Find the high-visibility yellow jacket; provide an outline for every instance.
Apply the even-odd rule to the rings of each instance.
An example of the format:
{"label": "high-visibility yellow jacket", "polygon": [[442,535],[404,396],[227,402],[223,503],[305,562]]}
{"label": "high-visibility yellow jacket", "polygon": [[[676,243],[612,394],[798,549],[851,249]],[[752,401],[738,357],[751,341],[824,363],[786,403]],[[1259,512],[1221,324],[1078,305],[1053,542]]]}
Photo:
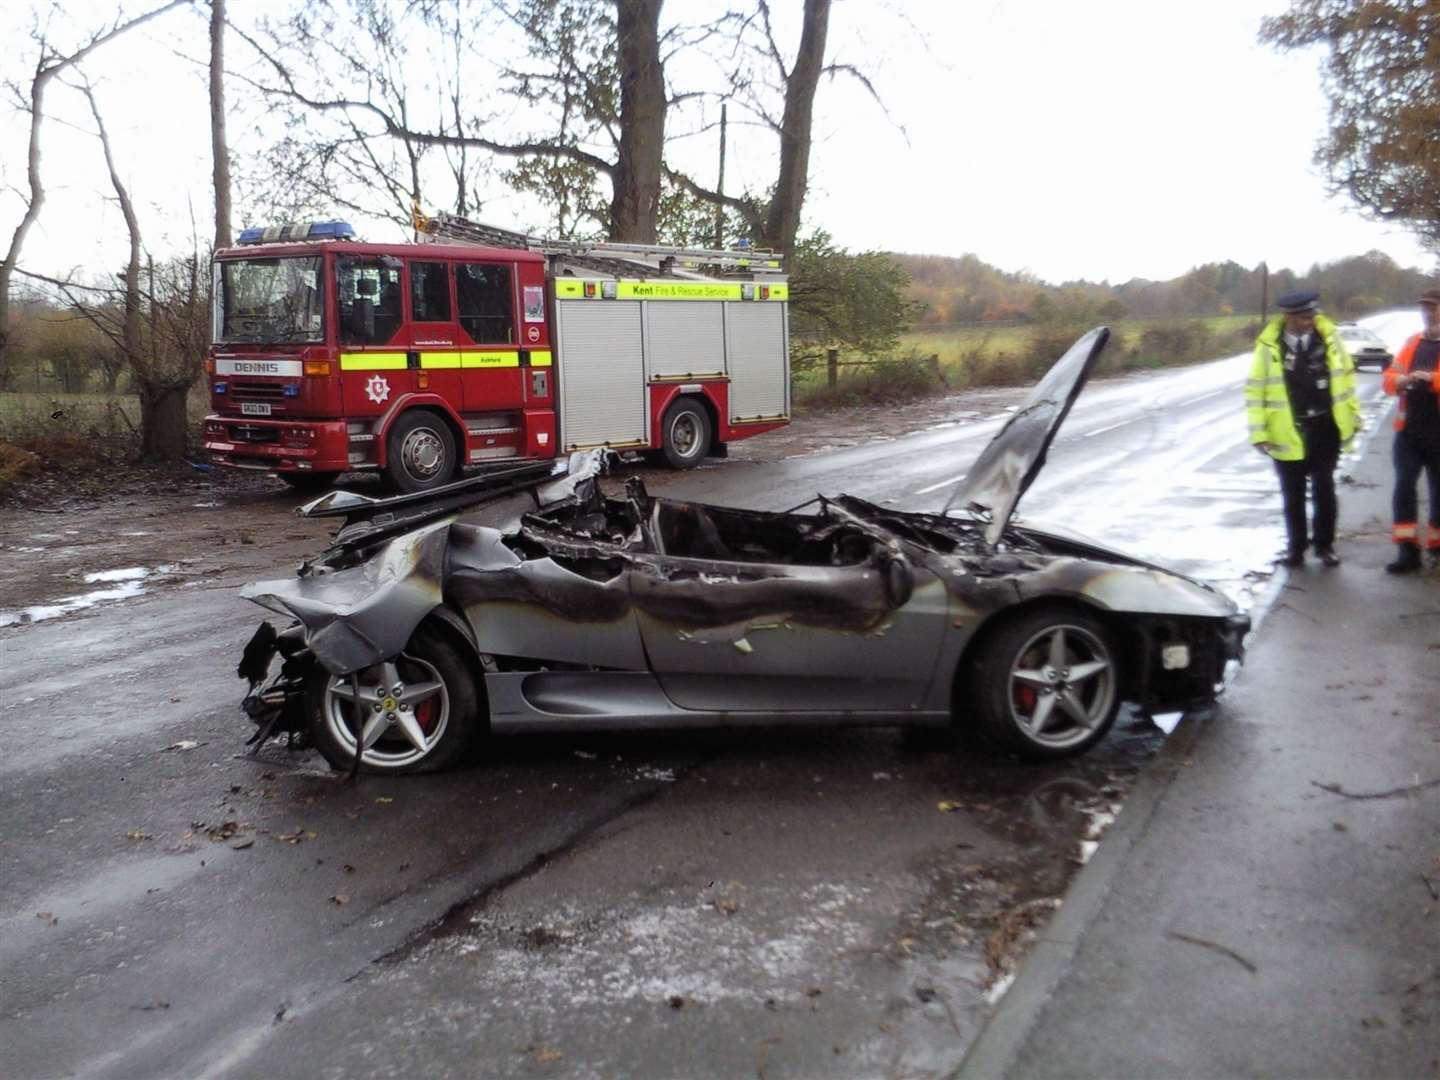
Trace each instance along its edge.
{"label": "high-visibility yellow jacket", "polygon": [[[1245,393],[1249,438],[1252,444],[1269,443],[1269,455],[1278,460],[1301,460],[1305,455],[1304,445],[1295,421],[1284,379],[1281,341],[1285,317],[1279,314],[1267,324],[1257,339]],[[1348,448],[1360,426],[1360,412],[1355,383],[1354,365],[1338,334],[1334,323],[1324,316],[1316,316],[1316,331],[1325,343],[1333,413],[1343,448]]]}

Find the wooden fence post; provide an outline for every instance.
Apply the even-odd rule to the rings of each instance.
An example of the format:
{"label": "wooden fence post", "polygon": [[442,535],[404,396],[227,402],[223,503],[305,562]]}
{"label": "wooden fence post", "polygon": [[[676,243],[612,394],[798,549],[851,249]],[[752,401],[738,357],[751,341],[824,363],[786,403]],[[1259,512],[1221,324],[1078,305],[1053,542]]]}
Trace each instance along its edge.
{"label": "wooden fence post", "polygon": [[929,364],[936,379],[941,385],[948,386],[940,366],[940,362],[938,354],[931,354],[927,359]]}
{"label": "wooden fence post", "polygon": [[827,367],[828,383],[829,389],[833,390],[837,387],[838,377],[838,349],[832,348],[827,350]]}

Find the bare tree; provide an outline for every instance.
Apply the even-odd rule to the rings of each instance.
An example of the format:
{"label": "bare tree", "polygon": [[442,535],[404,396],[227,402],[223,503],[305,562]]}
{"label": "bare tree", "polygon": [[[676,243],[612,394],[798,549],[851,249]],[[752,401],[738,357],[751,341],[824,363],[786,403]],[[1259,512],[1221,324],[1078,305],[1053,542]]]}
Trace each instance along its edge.
{"label": "bare tree", "polygon": [[27,158],[28,193],[25,212],[13,233],[9,247],[0,266],[0,386],[6,382],[7,363],[6,358],[10,321],[10,296],[11,284],[27,234],[41,213],[46,194],[41,175],[41,132],[46,91],[55,78],[121,35],[171,10],[190,4],[193,0],[171,0],[139,16],[128,18],[119,13],[107,28],[92,35],[84,45],[64,53],[53,45],[42,28],[37,27],[31,34],[38,48],[38,58],[24,102],[30,118]]}
{"label": "bare tree", "polygon": [[117,289],[81,288],[70,282],[47,279],[65,295],[72,309],[89,320],[116,345],[131,372],[140,403],[141,455],[156,460],[177,460],[186,452],[188,425],[186,402],[189,389],[199,375],[209,336],[209,279],[198,253],[163,264],[158,271],[150,258],[142,287],[142,239],[132,196],[121,180],[108,133],[92,86],[87,81],[79,87],[89,103],[113,189],[126,224],[129,242],[128,258]]}
{"label": "bare tree", "polygon": [[[658,23],[662,0],[614,0],[610,10],[572,0],[490,0],[483,10],[503,17],[530,41],[532,66],[500,69],[514,97],[553,109],[554,127],[541,134],[491,137],[494,122],[479,113],[485,102],[461,103],[458,76],[470,58],[455,57],[456,73],[441,110],[421,119],[401,60],[412,39],[393,32],[394,13],[384,0],[347,0],[355,22],[369,20],[365,38],[337,46],[321,19],[325,10],[312,3],[291,20],[283,33],[273,27],[257,35],[237,31],[269,65],[273,78],[254,85],[274,102],[293,108],[293,127],[298,131],[317,115],[339,119],[336,131],[319,137],[295,135],[286,145],[292,175],[303,174],[335,202],[344,206],[343,183],[388,190],[393,215],[419,197],[424,152],[437,147],[449,152],[475,151],[516,161],[515,177],[537,189],[562,177],[569,184],[586,175],[605,177],[612,187],[604,227],[614,240],[653,240],[658,209],[666,102]],[[460,19],[442,20],[443,4],[420,0],[405,9],[435,26],[459,26]],[[385,143],[400,147],[405,162],[382,160]],[[599,141],[615,146],[613,158],[589,148]],[[347,168],[355,160],[366,162],[362,168]],[[328,63],[316,64],[317,55],[329,56]]]}
{"label": "bare tree", "polygon": [[230,246],[232,242],[231,221],[232,217],[230,165],[226,128],[224,77],[224,34],[226,19],[226,0],[210,0],[210,62],[209,66],[211,131],[215,209],[214,245],[217,249]]}
{"label": "bare tree", "polygon": [[733,55],[729,86],[724,95],[777,139],[775,179],[766,196],[746,195],[732,196],[707,188],[679,170],[667,170],[667,180],[693,197],[733,212],[744,222],[757,244],[787,253],[794,250],[807,192],[814,105],[821,77],[855,79],[883,110],[883,104],[869,75],[858,66],[826,58],[831,0],[805,0],[800,40],[792,60],[776,38],[769,0],[754,0],[753,8],[728,12],[717,24],[717,38]]}

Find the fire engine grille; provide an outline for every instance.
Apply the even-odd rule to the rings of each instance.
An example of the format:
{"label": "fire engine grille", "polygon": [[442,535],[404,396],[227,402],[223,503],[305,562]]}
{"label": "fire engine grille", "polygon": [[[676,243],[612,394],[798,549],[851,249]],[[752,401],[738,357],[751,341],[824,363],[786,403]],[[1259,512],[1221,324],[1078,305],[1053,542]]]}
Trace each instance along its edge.
{"label": "fire engine grille", "polygon": [[279,428],[245,424],[227,424],[230,441],[255,444],[277,442],[280,437]]}
{"label": "fire engine grille", "polygon": [[273,401],[283,400],[284,395],[284,387],[280,384],[241,382],[236,382],[231,385],[234,396]]}

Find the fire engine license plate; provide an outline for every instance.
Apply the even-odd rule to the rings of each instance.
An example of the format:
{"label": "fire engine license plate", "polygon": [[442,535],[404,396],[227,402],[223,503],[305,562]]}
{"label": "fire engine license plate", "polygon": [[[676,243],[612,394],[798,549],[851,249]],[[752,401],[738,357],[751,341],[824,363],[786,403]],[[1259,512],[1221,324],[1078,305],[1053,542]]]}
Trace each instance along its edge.
{"label": "fire engine license plate", "polygon": [[271,416],[271,405],[267,403],[241,403],[241,411],[243,415],[260,416]]}

